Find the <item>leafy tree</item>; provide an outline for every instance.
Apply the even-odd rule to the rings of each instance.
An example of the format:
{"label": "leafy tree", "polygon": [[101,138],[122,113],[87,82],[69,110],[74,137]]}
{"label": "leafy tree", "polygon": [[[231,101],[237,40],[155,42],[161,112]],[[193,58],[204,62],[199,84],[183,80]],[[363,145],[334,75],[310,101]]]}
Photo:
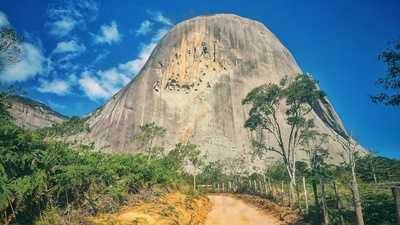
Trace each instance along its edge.
{"label": "leafy tree", "polygon": [[141,132],[134,138],[145,151],[148,157],[148,159],[152,159],[156,157],[162,152],[162,148],[158,147],[159,146],[153,147],[153,142],[158,138],[164,137],[166,133],[166,129],[157,125],[156,123],[152,122],[153,123],[148,123],[140,127]]}
{"label": "leafy tree", "polygon": [[224,165],[219,161],[215,161],[213,162],[209,162],[204,168],[201,174],[199,174],[199,178],[198,180],[203,183],[209,183],[207,184],[214,183],[219,183],[225,180],[226,176],[224,173]]}
{"label": "leafy tree", "polygon": [[317,185],[319,181],[324,175],[324,169],[323,169],[326,165],[326,160],[328,156],[328,149],[324,148],[324,144],[327,143],[327,134],[321,134],[314,130],[309,130],[303,133],[304,137],[302,144],[302,150],[306,153],[308,162],[308,167],[307,171],[310,177],[311,177],[312,185],[314,196],[315,205],[319,208],[318,190]]}
{"label": "leafy tree", "polygon": [[[314,127],[314,123],[312,119],[307,119],[306,115],[313,110],[311,106],[318,103],[320,99],[324,97],[324,93],[318,89],[316,82],[309,75],[299,74],[293,81],[289,82],[286,78],[281,80],[280,84],[268,84],[257,87],[250,92],[242,102],[242,104],[247,104],[252,106],[249,112],[249,117],[245,123],[245,127],[253,131],[258,132],[258,137],[253,142],[254,150],[259,156],[263,156],[267,152],[271,151],[280,155],[286,167],[289,179],[289,192],[290,206],[293,206],[294,194],[294,188],[296,184],[296,154],[300,144],[305,137],[303,133],[310,130]],[[278,112],[281,108],[280,104],[284,101],[286,102],[285,113],[285,124],[278,117]],[[270,134],[273,142],[265,140],[263,132]],[[283,135],[285,128],[289,131],[288,135]]]}
{"label": "leafy tree", "polygon": [[391,159],[376,155],[372,154],[366,154],[368,155],[361,156],[357,158],[356,171],[357,175],[365,182],[371,182],[371,181],[375,182],[396,181],[400,181],[400,160]]}
{"label": "leafy tree", "polygon": [[80,118],[76,116],[72,116],[74,117],[68,118],[63,122],[58,124],[58,123],[53,124],[51,127],[45,127],[38,130],[38,134],[39,133],[43,135],[47,138],[62,137],[74,135],[82,132],[86,132],[90,131],[90,129],[87,123],[86,124],[87,118]]}
{"label": "leafy tree", "polygon": [[393,106],[400,106],[400,42],[396,42],[392,47],[384,51],[379,55],[379,59],[386,63],[388,68],[385,76],[377,80],[377,84],[383,87],[386,91],[371,97],[372,101],[376,103],[382,103],[386,105]]}
{"label": "leafy tree", "polygon": [[21,55],[20,41],[16,33],[13,29],[5,28],[4,28],[0,30],[0,71],[4,69],[4,67],[10,64],[16,63],[20,61]]}
{"label": "leafy tree", "polygon": [[356,169],[357,156],[358,152],[357,148],[358,144],[355,141],[351,136],[348,136],[344,137],[337,137],[336,140],[342,147],[344,151],[343,157],[346,165],[350,170],[351,172],[351,184],[350,182],[353,199],[353,203],[356,216],[357,225],[364,225],[364,219],[362,209],[361,201],[358,184],[357,180]]}
{"label": "leafy tree", "polygon": [[197,175],[201,172],[201,168],[204,164],[204,162],[206,158],[206,156],[201,154],[201,152],[197,147],[196,145],[192,145],[193,147],[188,149],[187,155],[188,157],[189,166],[191,167],[193,175],[193,190],[196,190],[196,179]]}

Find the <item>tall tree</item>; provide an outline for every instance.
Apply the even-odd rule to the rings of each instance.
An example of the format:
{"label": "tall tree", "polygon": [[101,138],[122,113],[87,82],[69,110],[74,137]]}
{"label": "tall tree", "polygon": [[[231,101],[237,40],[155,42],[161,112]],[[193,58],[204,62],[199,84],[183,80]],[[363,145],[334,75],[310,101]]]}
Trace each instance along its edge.
{"label": "tall tree", "polygon": [[158,138],[163,137],[164,137],[166,133],[166,129],[160,126],[153,122],[152,123],[148,123],[140,127],[141,132],[136,136],[135,135],[134,141],[136,141],[139,143],[140,147],[144,148],[149,160],[157,157],[161,154],[162,150],[163,149],[158,146],[153,146],[154,141]]}
{"label": "tall tree", "polygon": [[188,160],[190,164],[192,170],[193,176],[193,190],[196,190],[196,179],[197,175],[201,172],[201,168],[204,164],[204,163],[206,156],[201,154],[201,152],[197,147],[196,145],[192,145],[193,147],[194,148],[190,148],[187,154],[188,154]]}
{"label": "tall tree", "polygon": [[356,216],[357,225],[365,225],[363,215],[360,195],[358,185],[356,171],[356,166],[357,152],[358,154],[357,147],[358,145],[351,136],[341,137],[338,136],[335,140],[341,145],[343,149],[345,154],[343,156],[344,160],[346,164],[349,168],[351,172],[351,182],[350,184],[353,197],[353,203]]}
{"label": "tall tree", "polygon": [[386,63],[387,67],[387,71],[384,77],[378,79],[376,83],[381,86],[382,86],[385,91],[374,96],[371,96],[372,101],[376,103],[382,103],[386,105],[393,106],[400,106],[400,41],[394,43],[391,47],[384,51],[379,55],[379,59]]}
{"label": "tall tree", "polygon": [[[303,134],[314,127],[314,121],[306,117],[312,110],[312,105],[317,104],[319,100],[325,96],[323,92],[319,90],[315,81],[311,76],[304,74],[299,74],[294,80],[290,82],[285,78],[281,80],[279,84],[266,84],[253,89],[242,102],[242,104],[251,105],[248,118],[245,123],[245,127],[253,131],[258,132],[257,138],[253,140],[254,151],[260,156],[270,151],[274,152],[280,155],[285,166],[289,177],[289,203],[292,208],[294,201],[294,193],[296,182],[296,153],[305,136]],[[285,108],[285,114],[284,120],[280,119],[278,112],[281,108]],[[264,132],[268,133],[273,138],[272,142],[265,140]],[[283,102],[287,104],[283,107],[279,106]],[[287,136],[283,133],[288,130]]]}
{"label": "tall tree", "polygon": [[307,171],[311,178],[315,204],[319,210],[320,208],[318,193],[318,184],[322,173],[322,169],[325,165],[325,161],[328,156],[328,152],[324,145],[327,141],[327,134],[321,134],[314,130],[309,130],[304,133],[304,138],[302,144],[302,150],[306,153],[308,162],[308,166]]}

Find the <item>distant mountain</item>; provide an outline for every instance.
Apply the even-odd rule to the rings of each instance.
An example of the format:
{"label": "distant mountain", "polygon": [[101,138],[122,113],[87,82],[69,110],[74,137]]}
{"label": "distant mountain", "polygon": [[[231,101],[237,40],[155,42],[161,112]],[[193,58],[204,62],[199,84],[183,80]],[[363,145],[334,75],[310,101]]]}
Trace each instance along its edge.
{"label": "distant mountain", "polygon": [[15,120],[17,125],[23,127],[30,129],[36,129],[50,126],[55,123],[61,123],[69,118],[61,114],[52,109],[48,106],[43,103],[37,101],[26,97],[14,95],[14,96],[9,97],[9,102],[11,106],[8,111]]}

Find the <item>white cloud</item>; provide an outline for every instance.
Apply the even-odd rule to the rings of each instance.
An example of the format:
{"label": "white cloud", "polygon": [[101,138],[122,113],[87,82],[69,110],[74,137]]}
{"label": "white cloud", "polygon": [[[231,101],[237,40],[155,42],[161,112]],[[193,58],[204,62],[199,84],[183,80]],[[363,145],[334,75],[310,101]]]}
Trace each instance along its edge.
{"label": "white cloud", "polygon": [[47,59],[43,55],[41,49],[27,42],[20,43],[21,54],[21,60],[15,64],[7,65],[4,69],[0,74],[0,81],[7,82],[23,81],[35,76],[44,72],[44,64]]}
{"label": "white cloud", "polygon": [[101,33],[99,35],[95,35],[95,42],[98,43],[105,43],[110,44],[118,42],[121,40],[121,35],[118,30],[118,26],[116,22],[114,21],[112,21],[110,25],[103,24],[100,29],[101,29]]}
{"label": "white cloud", "polygon": [[49,27],[49,33],[59,38],[64,37],[71,33],[71,32],[77,28],[81,28],[82,29],[86,28],[87,21],[91,21],[95,19],[97,15],[98,7],[97,2],[90,0],[72,0],[68,1],[61,1],[57,4],[52,4],[47,11],[47,13],[49,20],[46,24],[47,27]]}
{"label": "white cloud", "polygon": [[138,30],[136,31],[136,35],[145,35],[151,31],[152,29],[152,27],[153,23],[147,20],[146,20],[142,22]]}
{"label": "white cloud", "polygon": [[77,41],[73,40],[69,41],[65,41],[57,43],[57,45],[55,49],[54,48],[53,53],[59,54],[62,53],[71,53],[80,54],[86,51],[86,46],[82,43],[78,43]]}
{"label": "white cloud", "polygon": [[173,24],[172,20],[166,17],[159,11],[146,10],[148,11],[146,12],[152,16],[152,18],[151,19],[155,21],[163,24],[168,26],[172,26]]}
{"label": "white cloud", "polygon": [[57,20],[53,22],[48,25],[50,28],[49,32],[53,35],[59,37],[63,37],[70,33],[76,26],[78,22],[74,19],[75,18],[64,16],[66,17],[62,17]]}
{"label": "white cloud", "polygon": [[145,64],[152,53],[158,42],[168,31],[168,29],[166,28],[160,28],[156,33],[151,39],[151,42],[147,44],[142,44],[142,47],[139,53],[137,58],[134,59],[123,64],[119,64],[118,67],[121,71],[123,71],[128,74],[135,75],[140,72],[140,71]]}
{"label": "white cloud", "polygon": [[112,96],[128,83],[131,79],[128,74],[126,74],[122,71],[115,67],[105,70],[100,70],[94,73],[95,72],[86,71],[82,73],[81,77],[78,82],[79,82],[81,88],[84,92],[86,96],[93,100],[106,99]]}
{"label": "white cloud", "polygon": [[107,50],[102,50],[101,52],[97,54],[96,58],[94,59],[90,65],[91,67],[95,65],[99,62],[106,58],[110,53],[111,55],[111,51]]}
{"label": "white cloud", "polygon": [[[84,72],[81,77],[79,81],[81,88],[88,97],[93,100],[106,99],[110,97],[119,91],[123,87],[130,82],[130,81],[135,75],[139,73],[142,68],[147,61],[154,49],[157,44],[156,40],[157,40],[160,35],[156,35],[149,44],[143,45],[138,55],[138,57],[132,60],[125,63],[122,63],[115,67],[105,70],[104,71],[100,70],[95,73],[91,72]],[[165,33],[161,31],[157,33]]]}
{"label": "white cloud", "polygon": [[103,100],[107,99],[116,93],[127,84],[130,82],[133,77],[137,75],[145,64],[152,53],[158,42],[168,31],[172,22],[160,13],[157,13],[152,17],[157,18],[156,22],[162,23],[162,27],[154,32],[154,35],[147,44],[143,44],[136,58],[133,59],[125,63],[121,63],[115,66],[105,70],[91,71],[86,71],[82,73],[79,82],[81,90],[92,100]]}
{"label": "white cloud", "polygon": [[5,13],[1,11],[0,12],[0,28],[3,27],[8,26],[9,24],[9,22]]}
{"label": "white cloud", "polygon": [[81,79],[79,79],[79,83],[81,87],[81,88],[90,99],[94,100],[101,99],[105,99],[109,97],[110,97],[110,93],[109,93],[101,86],[101,82],[92,74],[88,71],[85,71],[82,75]]}
{"label": "white cloud", "polygon": [[147,61],[149,57],[154,49],[156,45],[156,43],[152,42],[150,43],[142,46],[141,50],[137,58],[127,62],[118,66],[118,68],[126,73],[128,73],[132,75],[135,75],[140,72],[141,69]]}
{"label": "white cloud", "polygon": [[46,93],[53,93],[59,95],[65,95],[70,92],[71,87],[71,83],[70,82],[58,79],[55,79],[51,81],[47,81],[42,79],[40,81],[39,79],[40,85],[37,89],[39,92]]}

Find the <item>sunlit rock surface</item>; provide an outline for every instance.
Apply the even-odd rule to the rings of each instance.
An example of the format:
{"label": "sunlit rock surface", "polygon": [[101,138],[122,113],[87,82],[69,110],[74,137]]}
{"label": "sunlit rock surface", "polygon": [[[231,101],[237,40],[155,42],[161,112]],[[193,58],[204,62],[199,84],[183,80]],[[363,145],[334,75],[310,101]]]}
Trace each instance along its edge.
{"label": "sunlit rock surface", "polygon": [[[89,120],[91,131],[85,138],[96,142],[98,148],[105,151],[122,152],[137,152],[135,144],[132,140],[139,131],[139,126],[149,122],[154,122],[166,128],[168,132],[166,137],[156,142],[161,145],[171,147],[180,142],[190,142],[199,145],[211,161],[232,159],[251,151],[250,142],[252,134],[242,126],[247,118],[248,108],[243,106],[241,102],[248,92],[255,87],[265,83],[278,82],[285,76],[292,78],[302,72],[291,54],[274,35],[262,24],[256,21],[229,14],[218,14],[210,16],[201,16],[183,22],[177,25],[162,39],[141,71],[132,81],[100,109],[92,114]],[[331,136],[346,135],[345,129],[330,103],[326,99],[309,114],[315,121],[318,130]],[[333,162],[340,160],[339,154],[343,149],[331,139],[328,145]],[[300,152],[299,159],[304,158],[305,154]],[[284,115],[284,109],[282,108],[280,120]],[[277,157],[272,152],[270,160]]]}

